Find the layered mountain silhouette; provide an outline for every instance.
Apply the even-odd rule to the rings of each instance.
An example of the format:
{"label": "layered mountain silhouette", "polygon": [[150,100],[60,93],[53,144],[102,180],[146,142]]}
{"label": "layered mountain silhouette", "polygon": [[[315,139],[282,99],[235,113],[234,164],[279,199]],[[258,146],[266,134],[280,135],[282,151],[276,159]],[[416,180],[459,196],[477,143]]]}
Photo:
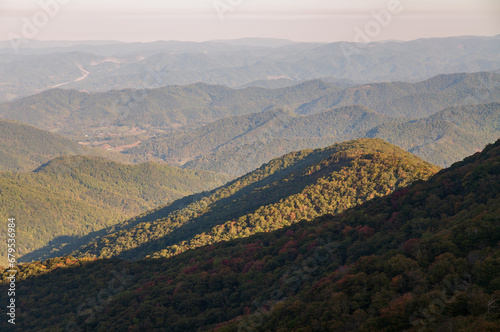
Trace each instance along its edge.
{"label": "layered mountain silhouette", "polygon": [[[458,327],[462,329],[497,330],[500,312],[495,304],[499,298],[498,255],[500,194],[499,190],[500,140],[483,150],[433,175],[426,180],[409,181],[394,192],[352,206],[342,211],[330,211],[304,220],[272,231],[263,230],[246,238],[229,239],[181,253],[169,258],[145,259],[133,262],[117,259],[76,259],[70,256],[19,266],[16,294],[20,300],[16,328],[45,330],[66,329],[99,330],[207,330],[226,331],[249,330],[265,331],[270,329],[293,330],[312,328],[319,330],[438,330]],[[275,160],[246,178],[242,177],[226,187],[227,193],[246,184],[252,189],[244,193],[253,197],[248,204],[264,202],[275,189],[295,188],[297,205],[289,207],[298,214],[308,209],[307,190],[302,190],[305,179],[314,178],[325,185],[311,198],[332,197],[343,192],[342,187],[330,188],[337,172],[343,174],[337,180],[353,179],[347,190],[384,186],[385,170],[392,169],[396,182],[406,178],[420,165],[422,171],[432,173],[432,166],[386,143],[375,139],[344,143],[323,150],[306,151]],[[227,204],[244,214],[246,208],[232,195]],[[207,213],[229,214],[228,209],[216,210],[206,199]],[[350,178],[348,169],[366,172],[365,176]],[[108,238],[108,243],[126,243],[118,238]],[[191,206],[192,217],[203,212]],[[207,198],[224,196],[216,190]],[[316,162],[301,166],[314,155]],[[0,297],[6,302],[8,293],[2,290]],[[157,211],[157,216],[168,213],[167,208]],[[270,177],[280,183],[279,187],[266,179]],[[134,241],[145,238],[137,231]],[[273,225],[265,217],[261,225]],[[6,287],[8,273],[4,271],[3,280]],[[288,176],[275,177],[288,169]],[[372,183],[369,174],[378,175]],[[141,223],[123,230],[128,232]]]}

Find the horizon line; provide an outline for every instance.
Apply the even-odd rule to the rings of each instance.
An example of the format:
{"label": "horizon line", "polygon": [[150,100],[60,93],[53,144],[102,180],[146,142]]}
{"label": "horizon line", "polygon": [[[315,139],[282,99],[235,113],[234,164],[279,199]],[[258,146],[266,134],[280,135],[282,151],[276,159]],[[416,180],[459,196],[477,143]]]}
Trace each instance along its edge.
{"label": "horizon line", "polygon": [[284,41],[292,43],[326,44],[341,43],[364,44],[394,42],[410,42],[424,39],[428,40],[435,39],[458,38],[472,37],[481,38],[491,38],[500,37],[500,32],[499,34],[487,35],[475,35],[471,34],[463,35],[455,35],[436,37],[423,37],[405,40],[403,39],[396,39],[376,40],[365,43],[342,40],[332,41],[302,41],[285,38],[263,37],[250,37],[252,36],[238,38],[216,39],[211,39],[199,41],[192,40],[170,39],[161,39],[150,41],[131,41],[107,39],[37,39],[20,38],[10,39],[0,39],[0,43],[15,41],[36,42],[46,43],[55,42],[81,43],[86,42],[113,43],[132,44],[136,43],[141,44],[148,44],[166,42],[194,43],[198,44],[205,43],[226,42],[233,41],[254,40]]}

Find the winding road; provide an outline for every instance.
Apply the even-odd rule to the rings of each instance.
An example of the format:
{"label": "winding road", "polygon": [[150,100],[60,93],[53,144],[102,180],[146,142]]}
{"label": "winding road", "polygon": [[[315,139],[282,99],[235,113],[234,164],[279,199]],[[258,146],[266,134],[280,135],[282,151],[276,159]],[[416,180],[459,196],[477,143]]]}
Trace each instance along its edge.
{"label": "winding road", "polygon": [[72,81],[70,81],[62,83],[52,86],[47,89],[50,89],[57,88],[67,84],[77,82],[82,80],[86,78],[90,73],[81,66],[83,65],[78,65],[78,67],[82,74],[82,76]]}

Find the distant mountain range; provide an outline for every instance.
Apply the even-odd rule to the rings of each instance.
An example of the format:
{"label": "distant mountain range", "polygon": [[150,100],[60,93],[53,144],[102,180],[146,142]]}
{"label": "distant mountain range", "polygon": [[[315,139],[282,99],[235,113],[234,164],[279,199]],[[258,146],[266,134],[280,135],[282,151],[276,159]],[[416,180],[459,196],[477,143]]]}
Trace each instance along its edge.
{"label": "distant mountain range", "polygon": [[156,89],[140,90],[124,90],[101,93],[92,93],[69,90],[55,89],[14,101],[0,104],[0,116],[28,123],[47,130],[52,130],[62,134],[83,139],[85,134],[96,136],[102,131],[110,131],[107,127],[123,126],[170,130],[186,125],[205,124],[225,117],[241,115],[258,112],[278,106],[301,105],[328,92],[341,90],[338,86],[320,81],[312,81],[295,86],[279,89],[248,88],[244,89],[232,89],[222,86],[209,85],[201,83],[185,86],[168,86]]}
{"label": "distant mountain range", "polygon": [[460,73],[456,74],[439,75],[418,83],[408,83],[398,82],[369,84],[347,88],[337,92],[329,93],[311,102],[300,106],[296,111],[300,114],[311,114],[327,108],[354,105],[364,105],[384,115],[395,117],[423,118],[431,115],[447,107],[460,105],[481,104],[499,101],[500,89],[500,75],[492,73]]}
{"label": "distant mountain range", "polygon": [[281,154],[296,150],[324,146],[349,139],[364,137],[380,138],[399,146],[425,159],[442,166],[449,165],[475,151],[479,151],[484,144],[494,140],[500,136],[500,102],[483,105],[460,106],[448,108],[426,118],[411,120],[387,117],[362,106],[341,107],[307,116],[295,116],[283,111],[271,111],[220,120],[209,124],[201,128],[183,133],[149,139],[139,146],[127,151],[138,158],[143,157],[147,154],[163,159],[170,163],[183,162],[185,168],[216,170],[237,175],[245,173],[249,169],[257,167],[268,160]]}
{"label": "distant mountain range", "polygon": [[168,41],[149,43],[91,42],[74,43],[66,42],[36,42],[19,49],[15,55],[10,43],[0,43],[0,76],[2,80],[0,87],[0,100],[5,101],[33,94],[55,87],[84,90],[92,92],[129,88],[141,89],[169,85],[190,84],[199,82],[234,87],[244,86],[253,82],[284,77],[298,82],[328,77],[358,82],[421,81],[440,74],[460,72],[494,71],[499,69],[500,36],[490,37],[477,37],[467,36],[416,40],[405,42],[396,41],[374,42],[366,46],[342,42],[326,44],[316,43],[296,43],[284,40],[248,39],[232,41],[214,41],[201,43]]}
{"label": "distant mountain range", "polygon": [[114,91],[102,93],[92,93],[55,89],[0,105],[0,116],[26,122],[44,129],[54,131],[78,141],[125,152],[130,160],[139,161],[155,159],[186,167],[242,175],[273,158],[294,150],[327,146],[336,142],[363,137],[379,137],[415,153],[438,165],[446,166],[477,150],[500,135],[498,122],[500,95],[500,74],[481,72],[441,75],[416,83],[373,83],[356,86],[315,80],[288,87],[272,89],[256,88],[233,89],[200,83],[186,86],[169,86],[156,89]]}
{"label": "distant mountain range", "polygon": [[500,103],[494,103],[483,105],[472,105],[447,108],[427,118],[402,122],[394,121],[384,123],[367,132],[366,137],[377,137],[397,145],[419,156],[425,160],[430,160],[439,165],[450,165],[472,153],[481,151],[483,145],[500,138]]}

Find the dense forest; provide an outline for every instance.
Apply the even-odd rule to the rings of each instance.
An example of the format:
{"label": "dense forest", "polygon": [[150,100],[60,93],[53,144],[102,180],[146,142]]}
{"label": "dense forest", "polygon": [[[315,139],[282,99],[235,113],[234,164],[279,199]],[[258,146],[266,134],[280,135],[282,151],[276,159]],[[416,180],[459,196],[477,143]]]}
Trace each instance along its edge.
{"label": "dense forest", "polygon": [[464,105],[500,102],[498,98],[500,74],[489,72],[441,74],[416,83],[395,82],[379,83],[375,82],[346,86],[341,83],[329,83],[318,79],[304,82],[290,87],[274,89],[255,88],[233,89],[225,86],[200,83],[181,86],[177,85],[164,86],[153,89],[132,90],[130,89],[91,93],[73,90],[53,89],[27,97],[8,102],[0,103],[0,117],[21,121],[46,130],[53,130],[72,138],[84,139],[84,134],[97,134],[105,130],[114,130],[113,126],[140,127],[144,129],[164,129],[181,124],[185,126],[208,123],[224,118],[256,113],[275,108],[287,108],[301,115],[309,115],[330,109],[356,105],[362,105],[388,117],[424,118],[449,107]]}
{"label": "dense forest", "polygon": [[273,160],[256,170],[196,199],[184,206],[185,198],[150,214],[127,222],[119,229],[83,247],[72,254],[78,257],[83,256],[110,257],[115,256],[136,259],[147,255],[168,256],[193,248],[221,241],[250,236],[255,233],[271,231],[305,219],[309,220],[327,213],[337,213],[378,196],[385,195],[416,180],[426,179],[436,172],[438,168],[394,146],[377,139],[361,139],[342,143],[321,149],[294,152]]}
{"label": "dense forest", "polygon": [[[495,331],[499,329],[500,311],[497,303],[500,299],[499,223],[500,205],[500,140],[478,153],[439,172],[426,181],[421,180],[386,196],[376,198],[335,215],[327,214],[310,221],[306,220],[271,232],[259,233],[246,238],[220,242],[167,258],[147,259],[133,262],[116,259],[76,259],[70,256],[19,266],[17,295],[20,301],[17,330],[63,331],[152,330],[184,331],[189,330],[241,331],[294,330],[307,331],[331,329],[336,330],[384,331],[461,330]],[[3,275],[4,289],[8,277],[6,271]],[[1,291],[0,296],[4,302],[7,291]]]}
{"label": "dense forest", "polygon": [[[243,175],[258,167],[269,160],[289,152],[308,148],[321,147],[348,140],[365,136],[365,132],[389,120],[388,118],[375,112],[364,106],[349,106],[331,110],[308,116],[303,117],[282,109],[274,109],[267,111],[234,117],[225,118],[196,129],[150,139],[139,146],[131,149],[126,153],[137,158],[143,158],[147,155],[151,155],[171,163],[185,162],[184,167],[189,168],[212,170],[218,169],[230,174]],[[323,146],[315,144],[325,142]],[[260,145],[251,147],[253,144]]]}
{"label": "dense forest", "polygon": [[[500,75],[493,72],[476,72],[439,75],[416,83],[393,82],[361,84],[331,83],[317,79],[282,88],[270,89],[251,87],[236,89],[224,86],[199,83],[183,86],[165,86],[152,89],[130,89],[91,93],[84,91],[53,89],[31,96],[0,104],[0,117],[18,120],[61,135],[84,144],[122,151],[121,156],[131,161],[162,160],[172,165],[226,173],[237,176],[248,173],[271,159],[292,151],[329,146],[335,143],[358,138],[377,137],[403,148],[443,168],[477,151],[500,135],[496,120],[500,116],[499,91]],[[465,120],[470,116],[476,126],[470,127]]]}
{"label": "dense forest", "polygon": [[66,138],[38,128],[15,121],[9,120],[0,120],[0,172],[9,171],[17,172],[24,171],[32,171],[53,159],[60,156],[79,155],[87,155],[98,156],[117,161],[124,162],[132,162],[130,156],[101,149],[94,149],[80,145]]}
{"label": "dense forest", "polygon": [[[18,253],[21,260],[55,255],[57,247],[72,241],[76,237],[85,235],[113,225],[146,211],[168,203],[187,195],[212,189],[221,185],[231,178],[213,172],[185,170],[170,166],[151,162],[138,165],[128,165],[111,161],[100,157],[84,156],[63,156],[52,160],[32,172],[22,173],[5,172],[0,174],[0,214],[2,218],[2,225],[6,225],[8,217],[14,217],[19,220],[18,231],[19,244]],[[0,258],[3,265],[6,258],[6,252],[1,252]],[[4,232],[0,238],[7,239]]]}
{"label": "dense forest", "polygon": [[[166,11],[173,20],[162,20],[165,27],[208,19],[209,12],[187,11],[193,4],[160,6],[126,5],[112,19],[114,29],[72,30],[68,26],[109,16],[104,7],[71,14],[72,5],[62,10],[75,19],[57,21],[69,29],[41,29],[41,17],[52,18],[60,9],[61,2],[42,3],[31,19],[22,16],[21,38],[12,28],[7,41],[0,41],[0,227],[0,242],[6,244],[0,254],[0,302],[4,310],[0,331],[74,332],[143,331],[282,332],[359,331],[363,332],[500,331],[500,39],[487,24],[493,13],[472,6],[453,21],[459,26],[463,15],[481,19],[491,36],[472,36],[375,41],[386,35],[409,35],[390,22],[403,7],[373,10],[363,29],[354,28],[354,42],[302,42],[269,38],[220,39],[202,42],[145,40],[168,34],[187,36],[193,31],[164,29],[142,34]],[[239,23],[275,34],[264,26],[275,19],[323,24],[328,5],[300,9],[299,3],[275,14],[227,0],[216,0],[213,15],[232,28],[222,33],[207,26],[197,37],[240,35]],[[126,12],[132,15],[127,25],[142,42],[110,41]],[[99,40],[36,40],[56,33],[70,36],[78,30],[78,36],[98,34]],[[336,33],[311,37],[285,29],[290,38],[337,38]],[[12,4],[7,10],[14,19],[29,7]],[[444,23],[436,15],[427,15],[429,27]],[[420,9],[405,6],[404,21]],[[357,24],[340,18],[331,24]],[[138,31],[131,22],[145,22]],[[359,3],[351,14],[363,8]]]}
{"label": "dense forest", "polygon": [[487,142],[492,142],[500,137],[500,103],[490,103],[492,104],[458,106],[445,109],[427,118],[407,121],[395,121],[387,122],[374,128],[367,133],[366,137],[375,137],[385,140],[402,148],[426,160],[431,161],[440,166],[448,166],[474,152],[480,151]]}
{"label": "dense forest", "polygon": [[491,142],[500,136],[500,103],[458,106],[444,109],[428,117],[420,119],[391,118],[375,112],[367,107],[358,105],[336,108],[306,116],[295,115],[285,110],[274,110],[219,120],[197,129],[149,139],[137,147],[130,149],[127,153],[139,159],[151,155],[173,164],[183,162],[183,168],[216,170],[235,175],[245,174],[272,158],[293,151],[315,147],[324,147],[339,142],[362,137],[379,138],[396,145],[426,160],[441,166],[448,166],[472,153],[480,150],[486,143]]}

